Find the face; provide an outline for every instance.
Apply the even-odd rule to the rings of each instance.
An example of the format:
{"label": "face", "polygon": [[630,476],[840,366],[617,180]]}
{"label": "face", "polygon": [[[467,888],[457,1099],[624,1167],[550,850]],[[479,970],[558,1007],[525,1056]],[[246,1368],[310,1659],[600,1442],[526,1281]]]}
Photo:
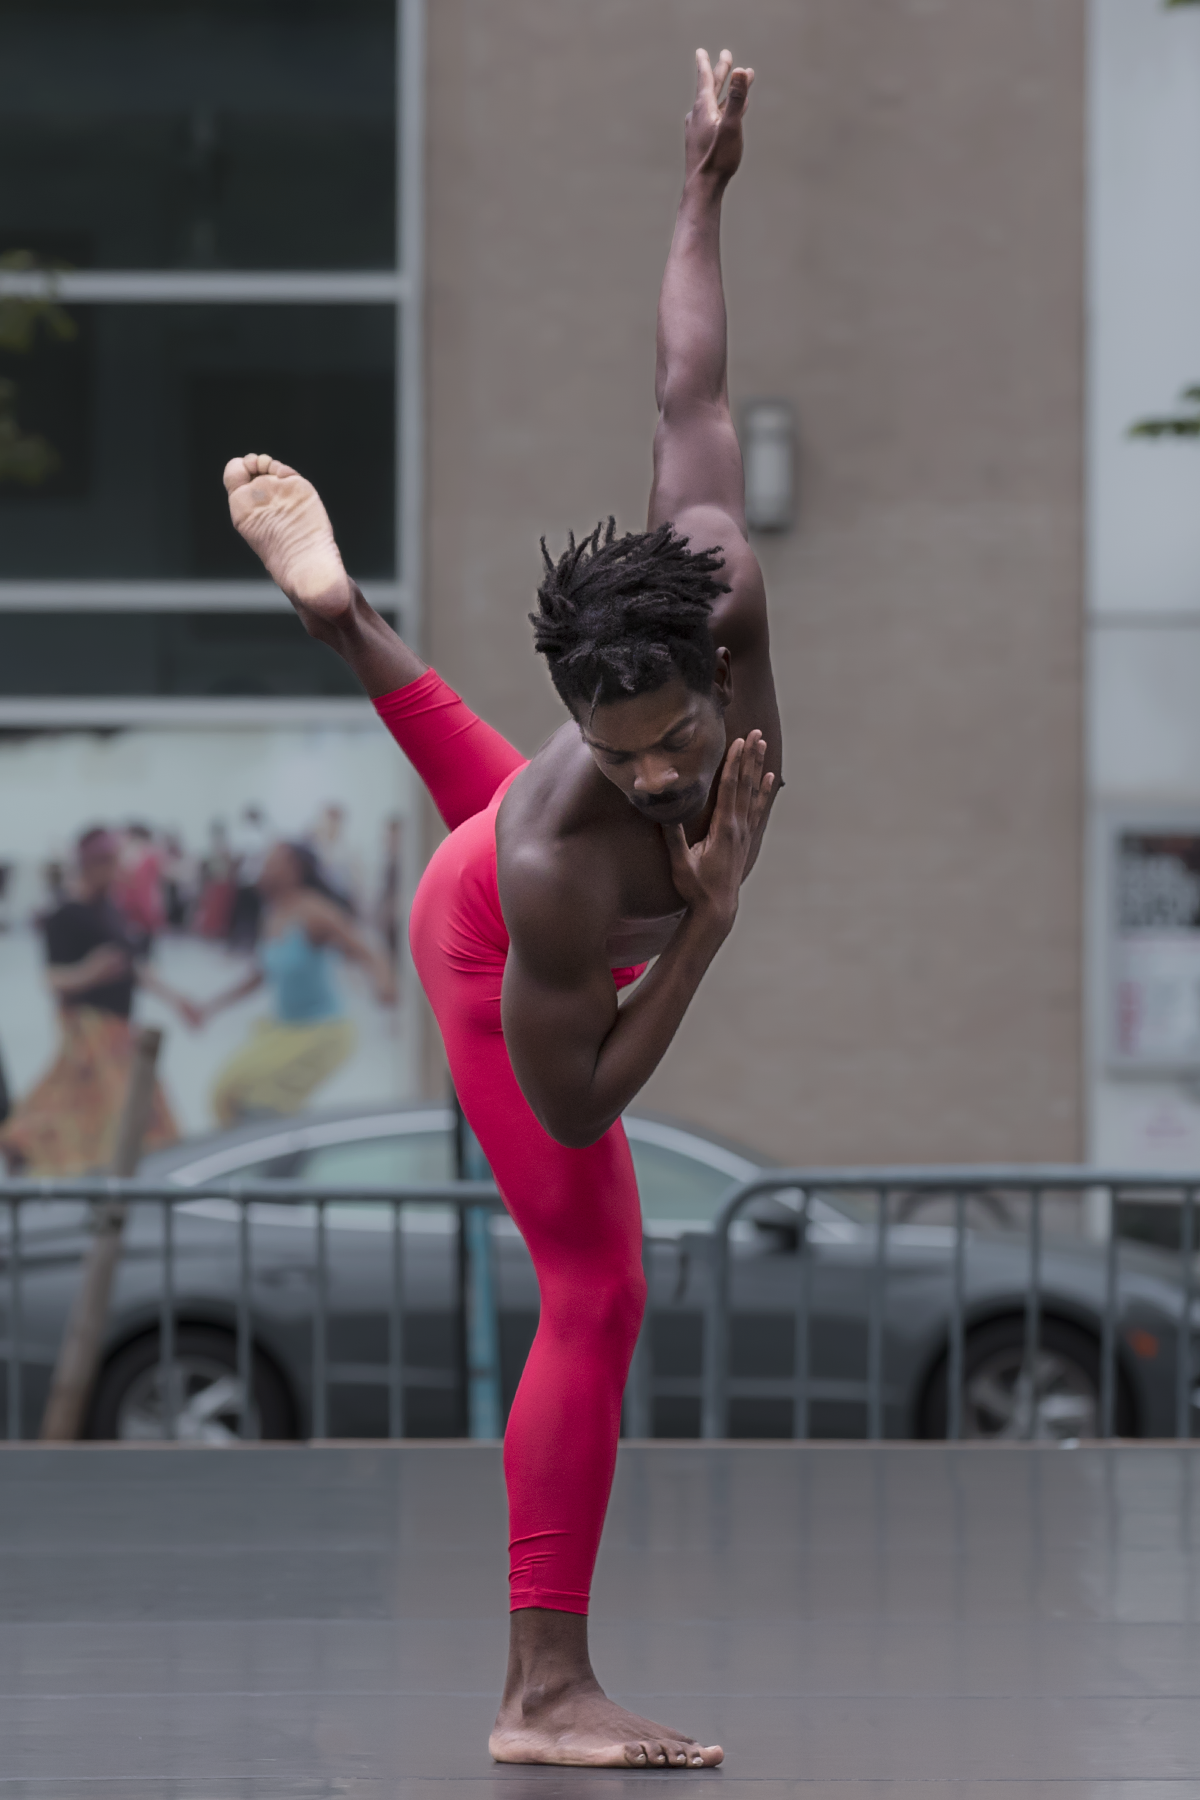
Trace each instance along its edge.
{"label": "face", "polygon": [[301,885],[301,874],[296,858],[286,844],[279,843],[273,846],[265,858],[256,886],[264,897],[273,898],[287,893]]}
{"label": "face", "polygon": [[117,857],[114,851],[98,851],[81,858],[79,874],[79,886],[88,898],[97,898],[108,891],[115,880],[118,869]]}
{"label": "face", "polygon": [[653,692],[597,706],[589,716],[577,716],[582,735],[598,768],[644,816],[659,824],[681,824],[703,813],[726,751],[724,714],[732,695],[728,652],[719,651],[717,674],[710,694],[696,694],[679,677]]}
{"label": "face", "polygon": [[81,891],[87,898],[98,898],[112,886],[118,873],[119,845],[115,836],[106,833],[93,836],[79,852],[78,884]]}

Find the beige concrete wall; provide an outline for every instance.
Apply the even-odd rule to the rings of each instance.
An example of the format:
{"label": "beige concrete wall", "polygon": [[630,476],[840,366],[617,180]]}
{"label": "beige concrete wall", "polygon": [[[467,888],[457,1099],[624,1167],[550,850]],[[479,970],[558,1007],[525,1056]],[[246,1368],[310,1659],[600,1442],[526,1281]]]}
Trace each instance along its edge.
{"label": "beige concrete wall", "polygon": [[529,752],[560,720],[558,704],[530,649],[526,624],[542,531],[555,543],[612,510],[623,527],[641,527],[650,466],[654,307],[680,179],[680,130],[696,42],[757,65],[746,162],[727,202],[725,237],[733,396],[785,396],[796,405],[801,435],[799,529],[759,545],[770,593],[789,782],[736,926],[645,1101],[798,1161],[1069,1157],[1080,1154],[1082,0],[436,0],[430,9],[428,245],[429,448],[428,651],[477,707]]}

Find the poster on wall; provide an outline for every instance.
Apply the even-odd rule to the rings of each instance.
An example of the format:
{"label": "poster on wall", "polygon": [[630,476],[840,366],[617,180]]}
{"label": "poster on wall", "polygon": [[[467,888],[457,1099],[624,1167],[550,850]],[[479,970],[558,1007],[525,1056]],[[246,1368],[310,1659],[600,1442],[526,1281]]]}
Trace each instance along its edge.
{"label": "poster on wall", "polygon": [[1115,843],[1115,913],[1113,1041],[1118,1065],[1149,1070],[1193,1070],[1200,1067],[1200,831],[1125,829],[1117,831]]}
{"label": "poster on wall", "polygon": [[370,725],[165,728],[132,724],[124,728],[0,732],[0,1167],[33,1174],[69,1174],[106,1166],[125,1089],[132,1026],[151,1023],[165,1031],[147,1146],[152,1148],[260,1120],[397,1102],[415,1089],[417,1018],[403,930],[413,831],[413,782],[406,763]]}

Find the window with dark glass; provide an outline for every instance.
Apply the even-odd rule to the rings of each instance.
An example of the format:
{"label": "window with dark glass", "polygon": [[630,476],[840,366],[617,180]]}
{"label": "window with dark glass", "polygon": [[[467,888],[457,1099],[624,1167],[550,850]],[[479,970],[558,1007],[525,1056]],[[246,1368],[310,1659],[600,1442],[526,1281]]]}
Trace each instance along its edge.
{"label": "window with dark glass", "polygon": [[229,455],[261,448],[297,466],[319,486],[351,570],[390,609],[399,591],[399,321],[397,141],[401,0],[6,0],[0,71],[0,695],[330,696],[356,691],[339,664],[275,605],[259,564],[231,528],[220,474]]}

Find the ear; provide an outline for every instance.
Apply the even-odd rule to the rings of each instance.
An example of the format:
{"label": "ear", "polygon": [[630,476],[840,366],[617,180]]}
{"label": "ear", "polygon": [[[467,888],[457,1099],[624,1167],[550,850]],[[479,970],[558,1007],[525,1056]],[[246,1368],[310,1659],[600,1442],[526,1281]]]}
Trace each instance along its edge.
{"label": "ear", "polygon": [[719,647],[716,652],[716,664],[713,683],[714,697],[722,712],[727,710],[733,699],[733,683],[731,655],[727,648]]}

